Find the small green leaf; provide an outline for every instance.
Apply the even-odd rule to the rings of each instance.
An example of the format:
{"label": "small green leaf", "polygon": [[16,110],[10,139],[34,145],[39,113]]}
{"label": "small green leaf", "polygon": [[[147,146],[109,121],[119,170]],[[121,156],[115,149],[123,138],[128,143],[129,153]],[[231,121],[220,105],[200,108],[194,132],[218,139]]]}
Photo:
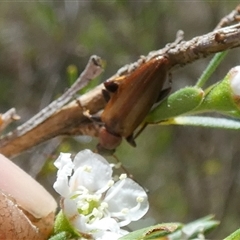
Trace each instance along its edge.
{"label": "small green leaf", "polygon": [[177,91],[164,100],[154,109],[148,114],[145,120],[145,122],[150,123],[154,123],[159,122],[165,119],[172,118],[179,115],[188,113],[189,112],[196,108],[202,101],[204,96],[204,92],[201,88],[193,87],[187,87]]}
{"label": "small green leaf", "polygon": [[239,229],[234,232],[229,236],[223,239],[226,240],[239,240],[240,238],[240,229]]}
{"label": "small green leaf", "polygon": [[179,223],[162,223],[164,224],[160,224],[142,229],[132,232],[128,234],[123,237],[119,238],[119,240],[141,240],[158,239],[167,235],[175,231],[181,227],[182,225]]}
{"label": "small green leaf", "polygon": [[239,130],[240,128],[240,121],[224,118],[220,118],[201,116],[182,116],[171,119],[170,119],[164,122],[158,124],[171,125],[182,125],[195,126],[202,127],[219,128],[226,129]]}
{"label": "small green leaf", "polygon": [[57,216],[55,221],[54,228],[54,235],[64,232],[69,234],[72,237],[79,237],[81,236],[73,227],[69,222],[62,211],[60,211]]}
{"label": "small green leaf", "polygon": [[67,232],[62,232],[60,233],[59,233],[49,238],[49,240],[70,240],[72,235]]}
{"label": "small green leaf", "polygon": [[183,228],[169,235],[168,236],[167,240],[176,240],[183,239],[187,240],[188,239],[192,239],[198,236],[198,234],[202,234],[207,232],[208,231],[213,229],[220,224],[219,223],[219,222],[215,220],[213,220],[213,216],[211,215],[205,217],[189,223],[183,226]]}

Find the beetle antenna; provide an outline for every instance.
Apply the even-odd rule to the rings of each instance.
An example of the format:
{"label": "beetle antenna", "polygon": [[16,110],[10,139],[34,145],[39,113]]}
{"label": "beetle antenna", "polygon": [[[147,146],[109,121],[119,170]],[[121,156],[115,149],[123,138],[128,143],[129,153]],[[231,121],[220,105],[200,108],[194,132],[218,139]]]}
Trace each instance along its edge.
{"label": "beetle antenna", "polygon": [[134,177],[124,166],[121,162],[116,155],[113,154],[112,156],[114,157],[117,162],[118,163],[117,168],[121,167],[125,173],[126,173],[128,177],[132,179],[136,182],[141,186],[142,186],[147,193],[149,192],[149,190],[141,185]]}

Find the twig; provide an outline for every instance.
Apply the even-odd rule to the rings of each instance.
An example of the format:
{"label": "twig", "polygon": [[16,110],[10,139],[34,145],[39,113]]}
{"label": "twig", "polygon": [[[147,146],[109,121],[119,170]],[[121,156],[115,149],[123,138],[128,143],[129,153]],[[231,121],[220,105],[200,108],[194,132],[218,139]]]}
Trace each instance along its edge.
{"label": "twig", "polygon": [[199,59],[204,58],[212,54],[230,49],[235,48],[240,46],[240,24],[236,24],[231,26],[223,28],[218,29],[214,31],[204,35],[196,37],[189,41],[182,41],[174,47],[170,47],[170,49],[168,45],[162,49],[150,52],[147,56],[141,56],[139,60],[133,63],[124,66],[118,70],[116,74],[109,78],[108,80],[113,80],[119,77],[131,74],[135,70],[144,63],[158,56],[165,55],[170,59],[172,67],[183,66]]}
{"label": "twig", "polygon": [[[85,117],[75,100],[59,110],[49,117],[35,127],[23,134],[22,127],[18,128],[15,135],[11,133],[4,137],[0,142],[0,152],[9,157],[16,155],[29,148],[54,137],[65,134],[71,135],[82,134],[93,136],[98,136],[98,126]],[[107,80],[113,80],[130,74],[143,63],[159,55],[164,55],[168,57],[172,67],[172,69],[178,66],[182,66],[196,60],[218,52],[224,51],[228,49],[235,48],[240,46],[240,23],[232,26],[219,29],[202,36],[196,37],[189,41],[183,41],[170,47],[168,45],[164,48],[156,51],[150,52],[147,56],[143,56],[135,63],[127,65],[122,68],[113,76]],[[82,96],[78,99],[83,107],[93,113],[100,111],[106,105],[101,93],[102,85],[99,86]],[[59,108],[58,103],[57,106]]]}
{"label": "twig", "polygon": [[94,55],[92,56],[91,56],[85,69],[71,87],[57,99],[49,104],[48,106],[43,109],[33,117],[23,124],[16,129],[13,134],[18,136],[24,134],[43,122],[51,116],[65,105],[73,98],[76,93],[88,84],[90,80],[94,79],[96,77],[101,73],[103,69],[102,68],[101,60],[98,56]]}
{"label": "twig", "polygon": [[222,28],[226,26],[228,26],[232,24],[240,21],[240,5],[238,5],[234,10],[223,18],[221,20],[217,26],[216,25],[215,30],[218,29]]}
{"label": "twig", "polygon": [[[175,49],[171,49],[167,52],[167,56],[169,57],[172,64],[172,67],[177,66],[182,66],[186,64],[190,63],[201,58],[204,58],[214,53],[224,51],[233,48],[238,47],[240,43],[240,23],[232,26],[224,28],[219,29],[205,35],[196,37],[191,40],[186,42],[181,42]],[[162,54],[162,50],[156,52],[151,56],[154,57],[157,55]]]}

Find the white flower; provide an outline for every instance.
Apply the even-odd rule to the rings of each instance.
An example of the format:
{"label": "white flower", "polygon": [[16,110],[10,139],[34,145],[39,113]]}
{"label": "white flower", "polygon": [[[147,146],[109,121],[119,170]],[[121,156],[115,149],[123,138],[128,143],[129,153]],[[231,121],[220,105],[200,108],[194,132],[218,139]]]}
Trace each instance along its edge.
{"label": "white flower", "polygon": [[148,211],[149,205],[147,199],[147,195],[143,188],[125,175],[121,175],[120,179],[115,183],[112,177],[112,167],[103,157],[88,150],[85,150],[78,153],[72,162],[69,154],[61,153],[55,164],[58,169],[57,179],[54,184],[54,188],[63,198],[62,205],[62,209],[65,215],[74,228],[82,234],[91,234],[94,239],[116,239],[128,233],[128,232],[120,228],[127,225],[132,221],[139,220]]}

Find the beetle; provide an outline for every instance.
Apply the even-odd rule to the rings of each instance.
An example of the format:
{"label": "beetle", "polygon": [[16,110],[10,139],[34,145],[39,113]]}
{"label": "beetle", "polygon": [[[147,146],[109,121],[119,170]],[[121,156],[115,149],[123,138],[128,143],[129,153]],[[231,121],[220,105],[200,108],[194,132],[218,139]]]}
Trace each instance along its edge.
{"label": "beetle", "polygon": [[157,56],[144,63],[133,72],[122,79],[117,81],[112,80],[104,82],[105,89],[102,90],[103,95],[107,102],[107,103],[101,115],[101,121],[103,124],[99,132],[99,143],[97,147],[99,153],[106,154],[112,154],[118,145],[119,145],[124,137],[132,146],[136,146],[134,139],[134,132],[136,129],[142,122],[154,104],[167,96],[171,88],[162,89],[168,75],[170,67],[169,59],[165,56]]}

